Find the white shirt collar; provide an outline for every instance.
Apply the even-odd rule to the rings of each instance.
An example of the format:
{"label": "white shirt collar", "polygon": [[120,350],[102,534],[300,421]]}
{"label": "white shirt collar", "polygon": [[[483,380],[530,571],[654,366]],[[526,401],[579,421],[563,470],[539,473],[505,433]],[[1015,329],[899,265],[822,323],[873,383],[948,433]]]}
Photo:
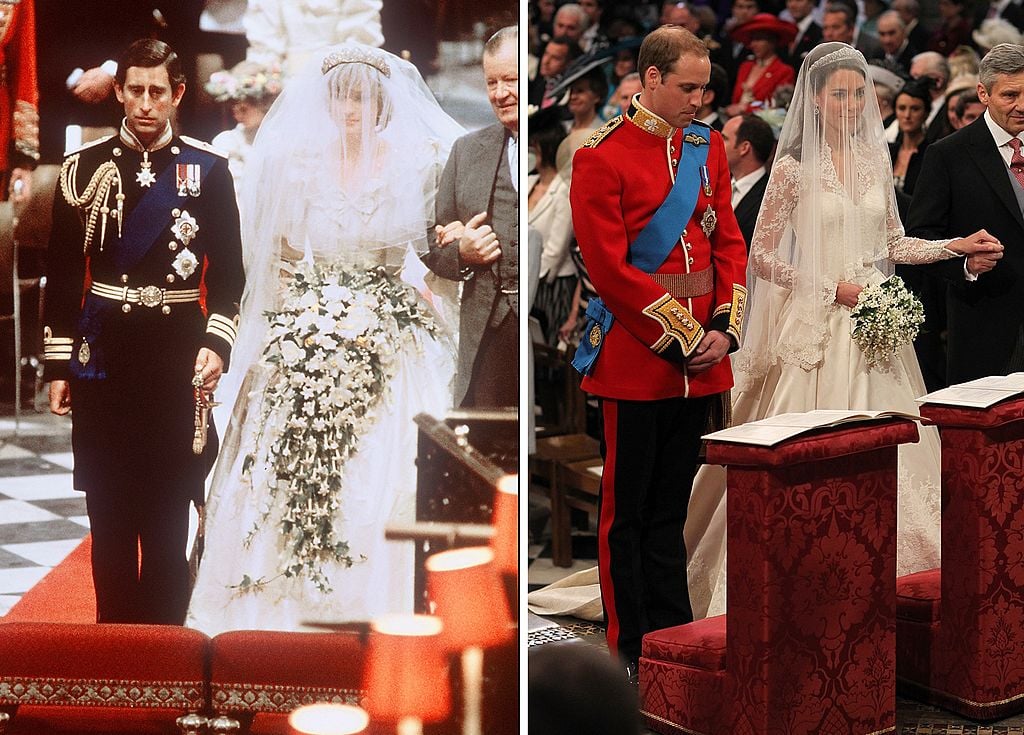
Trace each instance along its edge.
{"label": "white shirt collar", "polygon": [[510,170],[510,174],[515,191],[519,192],[519,160],[518,137],[509,135],[507,145],[507,156]]}
{"label": "white shirt collar", "polygon": [[1013,137],[993,120],[987,108],[983,116],[997,147],[1001,147],[1006,146],[1009,141]]}
{"label": "white shirt collar", "polygon": [[739,178],[734,180],[733,185],[734,190],[733,197],[733,205],[739,202],[749,191],[766,173],[766,167],[762,166]]}

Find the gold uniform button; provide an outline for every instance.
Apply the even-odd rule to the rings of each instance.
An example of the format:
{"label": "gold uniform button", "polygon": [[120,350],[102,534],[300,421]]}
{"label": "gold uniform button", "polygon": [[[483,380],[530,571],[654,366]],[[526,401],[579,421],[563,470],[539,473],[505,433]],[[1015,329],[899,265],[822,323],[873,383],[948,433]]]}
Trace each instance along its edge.
{"label": "gold uniform button", "polygon": [[169,285],[170,284],[174,283],[174,278],[175,278],[173,274],[168,274],[166,277],[166,281]]}
{"label": "gold uniform button", "polygon": [[689,265],[693,265],[694,261],[693,257],[689,257],[687,260],[687,261]]}
{"label": "gold uniform button", "polygon": [[121,156],[122,152],[121,148],[117,147],[116,147],[112,150],[112,154],[116,157],[117,157]]}
{"label": "gold uniform button", "polygon": [[173,209],[172,210],[172,216],[177,217],[181,214],[181,210],[179,208],[175,208]]}
{"label": "gold uniform button", "polygon": [[180,152],[180,148],[176,145],[171,147],[171,151],[172,155],[178,155]]}
{"label": "gold uniform button", "polygon": [[171,252],[176,251],[176,250],[178,246],[177,242],[173,241],[172,241],[168,243],[168,247]]}
{"label": "gold uniform button", "polygon": [[128,276],[125,274],[123,274],[120,279],[122,284],[127,284],[128,280]]}
{"label": "gold uniform button", "polygon": [[161,312],[165,315],[169,315],[171,312],[171,308],[170,306],[165,304],[161,308]]}
{"label": "gold uniform button", "polygon": [[125,314],[130,313],[132,309],[131,304],[125,302],[122,306],[122,310]]}

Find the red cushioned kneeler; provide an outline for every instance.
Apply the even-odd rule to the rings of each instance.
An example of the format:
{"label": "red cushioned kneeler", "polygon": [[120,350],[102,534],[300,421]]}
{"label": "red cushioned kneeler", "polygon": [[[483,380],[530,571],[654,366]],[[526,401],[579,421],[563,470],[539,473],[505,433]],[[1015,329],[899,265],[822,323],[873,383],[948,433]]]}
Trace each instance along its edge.
{"label": "red cushioned kneeler", "polygon": [[314,702],[359,703],[362,697],[361,688],[365,650],[359,634],[346,632],[328,633],[306,633],[262,631],[232,631],[215,636],[211,642],[210,687],[213,712],[246,721],[257,715],[285,715],[298,706]]}
{"label": "red cushioned kneeler", "polygon": [[942,571],[901,579],[901,589],[914,581],[921,595],[932,595],[939,613],[930,625],[913,619],[908,600],[900,605],[898,675],[901,692],[977,720],[997,719],[1024,712],[1024,400],[1013,400],[984,410],[924,405],[920,412],[939,425],[942,445],[943,514],[942,519]]}
{"label": "red cushioned kneeler", "polygon": [[[640,666],[640,699],[648,728],[664,734],[732,735],[848,733],[859,735],[895,730],[895,561],[897,444],[918,440],[916,424],[900,420],[860,424],[798,437],[771,448],[710,442],[707,461],[727,465],[728,616],[645,635]],[[719,655],[725,626],[725,659]]]}
{"label": "red cushioned kneeler", "polygon": [[77,732],[174,732],[174,719],[185,713],[205,710],[208,694],[206,672],[209,638],[200,632],[173,626],[106,624],[36,623],[0,623],[0,708],[15,712],[10,733]]}

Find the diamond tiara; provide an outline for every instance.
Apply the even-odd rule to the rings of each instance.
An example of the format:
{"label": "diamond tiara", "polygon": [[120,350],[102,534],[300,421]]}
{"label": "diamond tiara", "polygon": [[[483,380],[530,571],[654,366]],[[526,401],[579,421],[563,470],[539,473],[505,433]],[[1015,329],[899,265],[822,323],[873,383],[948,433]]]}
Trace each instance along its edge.
{"label": "diamond tiara", "polygon": [[360,48],[345,48],[328,55],[323,61],[321,71],[325,74],[336,66],[346,63],[359,63],[372,66],[385,76],[391,78],[391,69],[384,59],[368,50]]}

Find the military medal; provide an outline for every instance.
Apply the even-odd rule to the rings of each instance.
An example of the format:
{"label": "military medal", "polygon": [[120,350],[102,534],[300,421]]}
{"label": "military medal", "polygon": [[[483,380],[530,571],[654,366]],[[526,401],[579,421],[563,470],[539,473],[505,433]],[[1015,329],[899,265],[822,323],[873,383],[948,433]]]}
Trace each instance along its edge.
{"label": "military medal", "polygon": [[710,197],[712,194],[710,183],[709,171],[706,165],[702,165],[700,168],[700,175],[702,182],[705,196]]}
{"label": "military medal", "polygon": [[144,151],[140,170],[136,176],[137,183],[143,188],[148,188],[156,181],[156,177],[151,170],[152,163],[148,159],[148,151]]}
{"label": "military medal", "polygon": [[186,247],[176,256],[172,264],[174,270],[183,280],[187,280],[196,270],[199,264],[196,256]]}
{"label": "military medal", "polygon": [[705,235],[709,238],[717,225],[717,215],[709,203],[701,219],[701,226]]}
{"label": "military medal", "polygon": [[87,365],[91,357],[91,351],[87,341],[83,339],[83,340],[78,352],[78,360],[81,365]]}
{"label": "military medal", "polygon": [[197,234],[199,227],[196,219],[189,214],[187,210],[182,210],[176,217],[171,230],[175,237],[181,241],[183,245],[187,247]]}
{"label": "military medal", "polygon": [[198,197],[200,193],[201,170],[200,164],[194,163],[178,163],[176,166],[176,184],[178,196],[183,196]]}

